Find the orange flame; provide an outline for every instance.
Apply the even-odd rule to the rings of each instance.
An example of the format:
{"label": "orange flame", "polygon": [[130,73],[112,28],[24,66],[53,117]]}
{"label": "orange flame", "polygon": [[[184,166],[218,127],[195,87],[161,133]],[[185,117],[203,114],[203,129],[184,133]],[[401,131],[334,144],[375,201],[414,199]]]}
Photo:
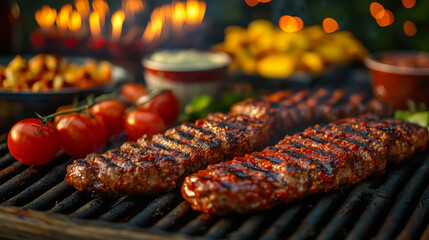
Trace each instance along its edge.
{"label": "orange flame", "polygon": [[143,41],[147,43],[149,43],[153,41],[158,38],[161,34],[165,20],[165,14],[164,12],[166,8],[160,7],[161,8],[157,8],[152,12],[150,21],[147,26],[143,34]]}
{"label": "orange flame", "polygon": [[417,32],[417,28],[415,24],[413,22],[409,21],[405,21],[403,25],[404,33],[408,36],[414,36]]}
{"label": "orange flame", "polygon": [[72,5],[70,4],[65,4],[60,10],[57,17],[56,22],[57,27],[61,30],[65,31],[68,29],[69,19],[70,21],[70,16],[73,10]]}
{"label": "orange flame", "polygon": [[402,3],[405,8],[411,8],[415,6],[416,2],[416,0],[402,0]]}
{"label": "orange flame", "polygon": [[93,10],[99,14],[99,15],[101,26],[102,29],[104,27],[105,19],[106,16],[108,12],[109,14],[109,7],[107,3],[103,0],[93,0],[92,4]]}
{"label": "orange flame", "polygon": [[185,25],[192,26],[200,25],[203,20],[206,10],[206,3],[201,1],[195,0],[188,0],[185,4],[185,2],[174,1],[170,4],[163,5],[153,10],[151,14],[150,20],[142,36],[142,40],[147,43],[149,43],[162,37],[161,36],[165,37],[168,32],[166,31],[172,27],[177,31],[180,31]]}
{"label": "orange flame", "polygon": [[279,20],[279,26],[283,31],[288,32],[294,32],[298,31],[302,29],[304,25],[302,19],[298,17],[293,17],[289,15],[283,15]]}
{"label": "orange flame", "polygon": [[68,24],[68,27],[70,31],[78,31],[81,27],[81,18],[80,14],[76,11],[73,11],[70,17],[70,20]]}
{"label": "orange flame", "polygon": [[90,13],[90,6],[88,0],[75,0],[75,5],[78,12],[82,17],[87,17]]}
{"label": "orange flame", "polygon": [[35,17],[36,21],[41,28],[46,29],[52,27],[55,22],[57,15],[57,11],[54,9],[46,5],[43,5],[41,9],[36,11],[35,13]]}
{"label": "orange flame", "polygon": [[188,0],[186,4],[186,23],[192,25],[200,25],[203,20],[205,14],[206,8],[206,3],[204,2],[200,2],[196,0]]}
{"label": "orange flame", "polygon": [[92,36],[97,37],[101,35],[101,28],[100,21],[100,17],[98,13],[99,12],[92,12],[89,17],[89,23],[90,29]]}
{"label": "orange flame", "polygon": [[172,21],[173,25],[176,30],[181,29],[185,21],[186,17],[186,10],[185,3],[181,2],[174,2],[172,8]]}
{"label": "orange flame", "polygon": [[135,15],[136,14],[143,11],[145,7],[145,5],[142,0],[122,0],[122,8],[125,13],[125,16],[126,14],[127,18],[134,19]]}
{"label": "orange flame", "polygon": [[391,25],[394,21],[394,17],[393,13],[389,10],[387,9],[383,9],[383,10],[379,12],[376,16],[376,20],[379,25],[379,26],[384,27]]}
{"label": "orange flame", "polygon": [[124,11],[120,10],[118,10],[113,14],[111,19],[112,27],[112,39],[115,40],[119,39],[119,38],[121,35],[122,27],[125,17]]}
{"label": "orange flame", "polygon": [[340,30],[339,26],[336,20],[335,20],[331,18],[325,18],[322,23],[322,26],[325,32],[328,33],[332,33],[336,31]]}

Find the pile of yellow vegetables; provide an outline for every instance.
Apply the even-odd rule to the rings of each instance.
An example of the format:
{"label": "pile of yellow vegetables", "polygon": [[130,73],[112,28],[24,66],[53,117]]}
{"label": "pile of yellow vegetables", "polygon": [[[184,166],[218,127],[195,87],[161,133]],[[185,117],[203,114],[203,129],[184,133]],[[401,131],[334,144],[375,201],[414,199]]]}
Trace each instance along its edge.
{"label": "pile of yellow vegetables", "polygon": [[328,67],[361,60],[369,53],[360,41],[354,38],[353,34],[347,31],[341,31],[328,34],[324,32],[320,25],[315,25],[306,27],[299,31],[290,33],[282,31],[280,28],[276,28],[272,22],[265,20],[255,20],[248,25],[247,29],[239,26],[230,26],[225,29],[225,38],[224,42],[213,46],[212,50],[228,53],[233,59],[230,69],[233,72],[241,72],[252,75],[258,75],[269,78],[286,78],[297,72],[305,72],[317,75],[321,73]]}
{"label": "pile of yellow vegetables", "polygon": [[71,63],[64,58],[57,55],[45,54],[39,54],[27,60],[18,55],[5,66],[0,65],[0,90],[4,90],[19,91],[23,90],[35,92],[48,91],[52,90],[57,91],[70,87],[79,88],[88,88],[103,84],[111,81],[113,65],[110,62],[104,61],[99,62],[92,59],[86,60],[84,64]]}

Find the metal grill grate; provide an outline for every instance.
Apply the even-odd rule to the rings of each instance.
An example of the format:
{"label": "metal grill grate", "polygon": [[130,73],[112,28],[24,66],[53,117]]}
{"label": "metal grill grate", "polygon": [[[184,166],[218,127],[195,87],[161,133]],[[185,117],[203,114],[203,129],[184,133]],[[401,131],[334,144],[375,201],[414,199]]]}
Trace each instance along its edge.
{"label": "metal grill grate", "polygon": [[[14,238],[24,238],[29,236],[50,237],[70,237],[112,239],[126,237],[134,239],[141,238],[185,238],[194,237],[198,238],[265,239],[336,239],[340,238],[355,239],[391,239],[396,237],[403,239],[429,238],[429,152],[417,154],[407,162],[398,166],[390,166],[384,175],[376,176],[347,189],[309,197],[293,203],[276,207],[270,210],[255,213],[222,217],[207,215],[192,211],[189,206],[181,197],[179,191],[175,191],[152,197],[142,196],[104,197],[78,192],[63,181],[66,167],[72,160],[64,155],[60,155],[51,163],[42,167],[27,167],[14,160],[8,151],[5,143],[0,143],[0,234]],[[60,231],[63,225],[67,226],[68,231]]]}

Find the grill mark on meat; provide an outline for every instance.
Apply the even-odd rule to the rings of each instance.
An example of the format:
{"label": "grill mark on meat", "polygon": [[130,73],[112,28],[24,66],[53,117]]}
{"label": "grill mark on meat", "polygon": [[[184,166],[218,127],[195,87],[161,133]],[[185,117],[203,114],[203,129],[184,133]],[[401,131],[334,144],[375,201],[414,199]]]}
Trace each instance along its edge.
{"label": "grill mark on meat", "polygon": [[331,96],[331,92],[329,90],[325,90],[327,91],[324,91],[324,93],[320,95],[319,96],[317,99],[316,103],[321,103],[326,101]]}
{"label": "grill mark on meat", "polygon": [[397,130],[390,127],[381,126],[377,126],[374,128],[378,128],[376,129],[383,131],[387,133],[394,134],[400,136],[402,135],[402,133],[398,131]]}
{"label": "grill mark on meat", "polygon": [[[365,143],[361,143],[357,141],[354,139],[349,138],[344,136],[335,136],[336,138],[350,142],[357,145],[362,148],[364,149],[368,148],[372,149],[369,145]],[[319,134],[323,134],[323,132],[319,130],[315,130],[316,133]]]}
{"label": "grill mark on meat", "polygon": [[84,165],[90,167],[97,167],[93,165],[92,165],[88,162],[82,159],[77,159],[79,160],[75,160],[76,163]]}
{"label": "grill mark on meat", "polygon": [[337,156],[334,154],[325,153],[327,152],[323,149],[314,148],[309,146],[306,146],[300,143],[293,141],[292,141],[288,143],[296,147],[309,149],[312,150],[319,152],[322,155],[328,155],[334,158]]}
{"label": "grill mark on meat", "polygon": [[[160,158],[168,160],[174,163],[176,162],[176,158],[175,157],[171,155],[167,155],[163,153],[158,153],[160,152],[154,151],[156,150],[148,146],[144,146],[145,151],[150,152],[154,154],[158,154],[158,155]],[[155,162],[158,163],[159,159],[157,158],[156,157]],[[160,170],[159,166],[157,164],[156,167]]]}
{"label": "grill mark on meat", "polygon": [[227,165],[220,165],[221,168],[226,170],[227,172],[231,173],[239,178],[244,179],[244,178],[248,178],[251,176],[231,166]]}
{"label": "grill mark on meat", "polygon": [[246,128],[238,125],[238,124],[231,123],[218,121],[212,120],[205,120],[208,122],[216,125],[226,130],[230,130],[235,129],[245,132],[249,132],[249,129]]}
{"label": "grill mark on meat", "polygon": [[328,175],[328,176],[332,176],[333,172],[333,170],[335,166],[330,166],[316,159],[310,158],[303,154],[295,152],[285,149],[282,148],[281,150],[286,153],[296,158],[301,159],[305,161],[310,163],[310,165],[316,164],[315,165],[317,166],[316,169]]}
{"label": "grill mark on meat", "polygon": [[[337,125],[339,129],[346,133],[359,135],[360,136],[365,140],[366,140],[369,142],[371,142],[375,140],[367,135],[369,133],[365,132],[359,131],[355,129],[351,128],[351,126],[345,126]],[[361,142],[361,144],[366,146],[371,149],[374,150],[371,146],[364,141],[362,144]],[[359,142],[357,140],[353,139],[355,142]],[[350,139],[352,139],[351,137]]]}
{"label": "grill mark on meat", "polygon": [[[260,155],[256,153],[252,153],[251,155],[257,158],[269,161],[275,164],[282,164],[282,163],[286,164],[286,168],[291,171],[304,171],[308,169],[304,168],[303,168],[293,164],[288,161],[285,161],[277,158],[273,156],[271,156],[265,157]],[[275,151],[279,151],[279,149],[275,148],[278,149]]]}
{"label": "grill mark on meat", "polygon": [[269,170],[255,165],[249,162],[243,162],[245,161],[241,162],[244,167],[245,165],[245,167],[256,171],[263,172],[264,176],[271,179],[275,181],[277,176],[277,174]]}
{"label": "grill mark on meat", "polygon": [[332,105],[332,108],[336,108],[337,107],[341,104],[347,102],[348,98],[349,100],[348,96],[344,90],[340,89],[333,91],[333,95],[332,98],[329,99],[330,102],[328,103]]}
{"label": "grill mark on meat", "polygon": [[338,97],[337,100],[332,106],[333,109],[334,107],[334,109],[339,107],[343,105],[348,102],[349,102],[349,101],[352,96],[353,95],[344,92],[339,99]]}
{"label": "grill mark on meat", "polygon": [[262,156],[256,153],[252,153],[251,155],[257,158],[267,160],[275,164],[280,164],[284,162],[284,161],[281,160],[273,156],[265,157]]}
{"label": "grill mark on meat", "polygon": [[[110,151],[112,152],[111,153],[113,157],[120,157],[124,158],[126,163],[131,165],[135,167],[137,167],[137,165],[132,159],[127,156],[129,152],[125,151],[119,151],[119,149],[114,149]],[[140,149],[142,148],[139,145]]]}
{"label": "grill mark on meat", "polygon": [[192,140],[195,136],[194,134],[187,132],[185,132],[176,128],[175,131],[182,137],[188,140]]}
{"label": "grill mark on meat", "polygon": [[304,138],[310,139],[323,144],[330,143],[335,146],[344,150],[348,152],[352,151],[352,150],[346,147],[338,145],[338,144],[330,140],[323,140],[313,135],[309,136],[302,135],[302,133],[301,133],[298,135]]}
{"label": "grill mark on meat", "polygon": [[280,150],[276,147],[274,146],[269,146],[267,147],[269,150],[278,151]]}
{"label": "grill mark on meat", "polygon": [[183,145],[191,147],[194,149],[195,149],[195,146],[194,146],[188,142],[186,142],[176,139],[170,137],[165,135],[164,135],[161,137],[167,141],[170,141],[176,143],[180,145]]}
{"label": "grill mark on meat", "polygon": [[224,181],[219,180],[212,177],[208,175],[207,175],[203,177],[204,180],[208,180],[212,181],[217,182],[223,186],[224,187],[228,189],[231,189],[232,187],[231,185]]}
{"label": "grill mark on meat", "polygon": [[163,145],[163,144],[157,142],[156,141],[153,145],[168,152],[174,152],[179,154],[182,155],[189,157],[189,154],[181,151],[177,149],[173,149],[169,147]]}
{"label": "grill mark on meat", "polygon": [[212,141],[204,139],[198,138],[197,138],[195,142],[197,145],[209,148],[217,148],[220,144],[220,140],[212,140]]}
{"label": "grill mark on meat", "polygon": [[102,164],[106,164],[104,165],[111,167],[116,167],[121,168],[121,167],[117,165],[114,161],[110,161],[112,160],[106,157],[101,154],[98,154],[98,153],[94,155],[93,158],[99,158],[103,160]]}
{"label": "grill mark on meat", "polygon": [[208,135],[215,136],[216,136],[216,134],[208,130],[198,126],[196,126],[192,124],[188,123],[184,123],[185,126],[196,130]]}
{"label": "grill mark on meat", "polygon": [[337,138],[353,143],[365,149],[368,148],[373,149],[370,146],[364,143],[361,143],[353,139],[347,137],[341,136],[337,136]]}

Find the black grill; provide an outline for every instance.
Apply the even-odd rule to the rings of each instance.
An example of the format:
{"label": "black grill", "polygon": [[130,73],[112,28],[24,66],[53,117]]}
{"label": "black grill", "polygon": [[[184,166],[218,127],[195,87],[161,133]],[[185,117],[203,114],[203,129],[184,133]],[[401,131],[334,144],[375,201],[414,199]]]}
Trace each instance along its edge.
{"label": "black grill", "polygon": [[392,239],[396,237],[400,239],[408,239],[429,238],[429,152],[417,154],[401,165],[388,167],[384,175],[374,176],[369,179],[347,189],[311,196],[290,204],[279,206],[266,211],[242,215],[236,215],[221,217],[194,212],[181,197],[178,190],[156,196],[129,196],[115,197],[95,196],[77,191],[63,181],[66,167],[73,160],[61,153],[54,161],[43,167],[30,167],[20,164],[8,152],[4,139],[0,146],[0,236],[12,238],[55,238],[136,239],[142,238],[173,239],[201,238],[262,239],[337,239],[341,238],[354,239]]}

